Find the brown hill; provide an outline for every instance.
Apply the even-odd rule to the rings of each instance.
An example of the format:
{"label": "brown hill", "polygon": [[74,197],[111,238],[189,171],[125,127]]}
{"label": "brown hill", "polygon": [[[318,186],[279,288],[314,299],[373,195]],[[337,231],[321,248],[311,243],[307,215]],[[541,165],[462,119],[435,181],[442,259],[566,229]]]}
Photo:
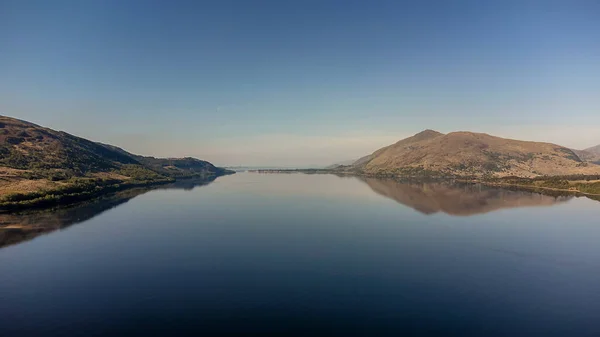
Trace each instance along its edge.
{"label": "brown hill", "polygon": [[428,174],[462,176],[509,176],[532,177],[546,175],[600,174],[600,166],[584,162],[570,149],[554,144],[506,139],[481,133],[465,132],[456,132],[443,134],[429,129],[416,135],[381,149],[355,163],[354,168],[363,173],[373,175],[413,175]]}
{"label": "brown hill", "polygon": [[368,155],[357,160],[353,165],[356,167],[363,167],[367,164],[373,159],[377,157],[385,152],[391,148],[396,147],[404,147],[410,149],[411,144],[420,142],[435,138],[439,136],[443,136],[443,134],[433,130],[428,129],[408,138],[401,140],[396,143],[383,148],[376,151],[372,154]]}
{"label": "brown hill", "polygon": [[72,174],[84,174],[89,171],[114,169],[124,164],[139,164],[136,160],[126,154],[111,150],[100,144],[62,132],[42,127],[35,124],[8,117],[0,116],[0,165],[11,168],[28,170],[39,169],[53,170],[59,172],[72,171]]}
{"label": "brown hill", "polygon": [[0,208],[22,206],[27,207],[41,203],[52,205],[82,199],[103,193],[104,189],[110,190],[159,182],[164,183],[173,181],[177,178],[188,177],[208,178],[234,172],[213,166],[208,162],[193,158],[165,159],[137,156],[114,146],[94,142],[61,131],[57,131],[24,121],[0,115]]}

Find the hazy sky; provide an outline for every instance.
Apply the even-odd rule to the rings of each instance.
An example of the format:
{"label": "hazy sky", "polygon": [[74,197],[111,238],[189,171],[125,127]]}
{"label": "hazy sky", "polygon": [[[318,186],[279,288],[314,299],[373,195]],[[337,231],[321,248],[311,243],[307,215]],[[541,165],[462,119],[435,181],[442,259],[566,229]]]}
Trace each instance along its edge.
{"label": "hazy sky", "polygon": [[0,0],[0,113],[103,142],[114,144],[136,153],[159,156],[195,156],[222,165],[301,165],[324,164],[358,157],[427,128],[444,132],[468,130],[528,140],[550,141],[579,149],[600,144],[600,0],[541,1],[351,1],[301,0],[239,1],[61,0]]}

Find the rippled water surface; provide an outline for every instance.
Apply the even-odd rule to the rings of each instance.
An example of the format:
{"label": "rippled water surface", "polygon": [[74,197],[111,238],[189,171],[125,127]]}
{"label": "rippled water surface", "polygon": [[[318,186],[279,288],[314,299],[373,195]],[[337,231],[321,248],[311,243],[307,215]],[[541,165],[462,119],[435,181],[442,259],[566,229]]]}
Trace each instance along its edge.
{"label": "rippled water surface", "polygon": [[403,335],[524,336],[600,336],[600,202],[582,197],[554,196],[469,185],[409,184],[386,180],[350,178],[325,175],[238,173],[205,185],[189,182],[152,190],[129,190],[93,203],[51,212],[0,215],[0,336],[188,335],[201,336],[399,336]]}

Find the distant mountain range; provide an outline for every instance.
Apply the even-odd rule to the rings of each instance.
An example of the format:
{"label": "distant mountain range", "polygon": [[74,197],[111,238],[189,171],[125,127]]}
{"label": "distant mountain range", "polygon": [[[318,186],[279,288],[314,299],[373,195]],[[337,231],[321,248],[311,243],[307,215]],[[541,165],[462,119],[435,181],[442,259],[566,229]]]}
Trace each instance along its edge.
{"label": "distant mountain range", "polygon": [[600,155],[600,145],[599,145],[583,150],[587,152],[597,154],[595,155]]}
{"label": "distant mountain range", "polygon": [[66,133],[39,126],[35,124],[0,115],[0,209],[4,206],[25,206],[42,203],[47,204],[60,204],[68,200],[77,200],[96,195],[103,191],[148,184],[173,182],[176,178],[192,178],[209,179],[234,172],[212,165],[208,162],[193,158],[159,158],[139,156],[114,146],[95,142]]}
{"label": "distant mountain range", "polygon": [[573,150],[582,160],[595,163],[596,164],[600,164],[600,145],[597,145],[597,146],[585,149],[586,150]]}
{"label": "distant mountain range", "polygon": [[356,163],[356,159],[352,159],[354,160],[348,160],[335,163],[331,165],[325,167],[325,169],[333,169],[338,167],[352,165],[355,161]]}
{"label": "distant mountain range", "polygon": [[[350,165],[341,167],[337,169],[370,175],[413,176],[434,175],[447,176],[504,177],[509,176],[526,177],[568,175],[583,175],[600,174],[600,166],[594,163],[593,157],[583,157],[570,149],[556,144],[515,140],[497,137],[486,134],[469,132],[454,132],[445,134],[432,130],[427,130],[378,150],[371,154],[361,158]],[[585,150],[593,154],[594,148]]]}

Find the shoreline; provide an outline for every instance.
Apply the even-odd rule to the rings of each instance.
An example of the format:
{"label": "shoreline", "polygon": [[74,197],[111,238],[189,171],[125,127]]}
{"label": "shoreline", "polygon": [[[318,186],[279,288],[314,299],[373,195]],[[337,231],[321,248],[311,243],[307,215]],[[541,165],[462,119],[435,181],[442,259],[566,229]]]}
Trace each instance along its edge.
{"label": "shoreline", "polygon": [[[50,209],[71,206],[101,198],[122,191],[138,188],[149,188],[171,184],[182,181],[197,180],[210,182],[220,177],[235,173],[227,173],[207,177],[191,176],[153,181],[127,183],[127,182],[105,185],[90,184],[81,186],[73,185],[69,189],[34,192],[30,194],[21,194],[19,199],[0,201],[0,214],[3,214],[22,211]],[[462,177],[408,176],[385,174],[362,174],[357,172],[339,171],[327,169],[276,169],[274,170],[250,170],[246,172],[264,174],[291,174],[295,173],[310,174],[331,174],[339,176],[346,176],[401,180],[409,182],[455,182],[473,184],[481,184],[487,186],[505,188],[511,188],[541,193],[545,191],[552,192],[558,192],[589,197],[595,200],[600,200],[600,193],[582,191],[576,184],[570,189],[550,186],[541,186],[533,184],[525,184],[514,182],[492,181],[475,178]],[[548,182],[552,180],[538,178],[537,181]],[[519,180],[528,178],[515,178]],[[590,185],[595,183],[588,183]]]}
{"label": "shoreline", "polygon": [[138,188],[151,188],[175,183],[183,181],[196,180],[207,182],[211,182],[219,177],[229,175],[234,173],[228,173],[219,175],[203,176],[190,176],[143,182],[124,182],[104,185],[100,185],[89,183],[85,185],[79,186],[75,184],[62,190],[39,191],[26,194],[17,194],[14,200],[6,200],[0,201],[0,214],[4,214],[25,211],[29,211],[51,209],[71,206],[95,200],[115,193]]}
{"label": "shoreline", "polygon": [[70,206],[101,198],[110,194],[131,189],[157,186],[174,182],[172,181],[155,181],[157,182],[127,184],[109,185],[103,187],[99,186],[93,190],[81,191],[83,192],[65,194],[53,193],[59,191],[50,191],[38,197],[19,201],[6,201],[0,202],[0,214],[31,210],[39,210]]}
{"label": "shoreline", "polygon": [[[310,174],[331,174],[341,176],[346,176],[363,177],[385,179],[390,179],[410,181],[419,181],[423,182],[428,181],[452,181],[465,183],[480,184],[495,187],[513,187],[521,190],[525,190],[537,192],[542,191],[552,191],[591,197],[600,198],[600,193],[586,192],[578,189],[576,185],[571,189],[557,187],[523,184],[512,182],[508,182],[484,180],[479,178],[459,177],[413,176],[406,176],[390,174],[366,174],[357,172],[339,171],[328,169],[284,169],[270,170],[250,170],[247,172],[263,174],[291,174],[295,173]],[[554,176],[547,179],[537,178],[538,181],[550,181],[554,178],[563,178],[559,176]],[[531,179],[536,182],[536,179],[528,178],[515,178],[518,179]],[[512,179],[510,178],[495,178],[498,179]],[[563,179],[568,182],[573,180]],[[592,183],[579,183],[582,184],[594,184]]]}
{"label": "shoreline", "polygon": [[551,187],[539,186],[519,184],[509,183],[488,182],[482,181],[478,181],[476,182],[487,186],[502,187],[516,187],[524,189],[539,190],[555,191],[560,192],[564,192],[583,195],[586,196],[593,196],[600,197],[600,194],[594,193],[584,192],[579,190],[569,189],[555,188]]}

